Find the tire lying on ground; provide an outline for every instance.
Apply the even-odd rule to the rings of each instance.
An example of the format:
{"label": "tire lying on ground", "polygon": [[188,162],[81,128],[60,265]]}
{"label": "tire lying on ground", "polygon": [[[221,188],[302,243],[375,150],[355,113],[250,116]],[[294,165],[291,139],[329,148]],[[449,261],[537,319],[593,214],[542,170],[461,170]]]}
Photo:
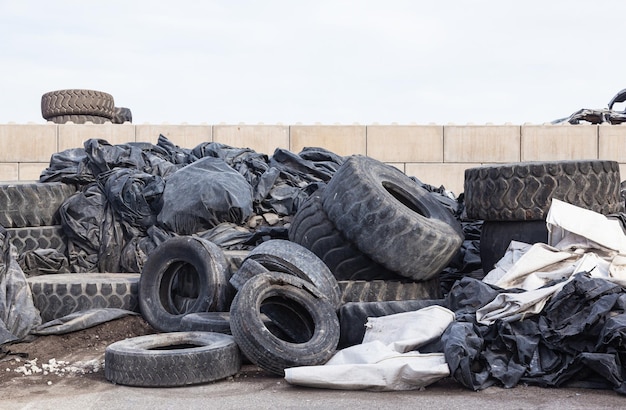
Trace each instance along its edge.
{"label": "tire lying on ground", "polygon": [[303,246],[311,251],[321,259],[329,268],[337,280],[399,280],[403,277],[387,269],[374,261],[362,252],[353,244],[345,239],[326,214],[322,205],[322,194],[325,188],[320,188],[308,197],[295,214],[288,232],[290,240]]}
{"label": "tire lying on ground", "polygon": [[118,308],[138,312],[138,292],[139,274],[131,273],[71,273],[69,274],[55,274],[36,276],[27,278],[27,282],[30,286],[34,304],[39,311],[43,322],[54,320],[75,312],[96,308]]}
{"label": "tire lying on ground", "polygon": [[204,383],[225,378],[236,374],[241,366],[240,352],[232,336],[208,332],[178,332],[176,333],[165,333],[135,337],[113,343],[106,348],[104,372],[106,379],[116,384],[149,387],[170,387]]}
{"label": "tire lying on ground", "polygon": [[551,162],[529,162],[484,166],[467,169],[465,173],[464,189],[467,217],[471,219],[501,221],[545,220],[553,198],[606,215],[624,211],[624,205],[620,195],[620,181],[619,162],[604,160],[567,160]]}
{"label": "tire lying on ground", "polygon": [[[260,273],[274,271],[293,275],[314,284],[336,309],[340,308],[341,300],[341,292],[337,281],[327,266],[313,253],[304,247],[291,241],[279,239],[274,239],[262,243],[250,251],[239,270],[231,277],[231,283],[238,289],[253,276]],[[254,261],[251,263],[247,260]]]}
{"label": "tire lying on ground", "polygon": [[29,183],[12,183],[0,185],[0,225],[6,228],[17,228],[58,225],[61,221],[58,210],[62,203],[76,192],[76,186],[59,182],[43,183]]}
{"label": "tire lying on ground", "polygon": [[108,118],[110,120],[114,114],[114,100],[112,95],[101,91],[82,89],[66,89],[48,92],[42,95],[41,102],[41,109],[43,118],[48,119],[52,117],[67,115],[88,115]]}
{"label": "tire lying on ground", "polygon": [[142,270],[139,285],[139,307],[144,318],[156,329],[166,332],[178,331],[183,317],[189,313],[208,311],[227,311],[233,296],[234,291],[228,282],[230,276],[228,263],[221,249],[212,242],[198,237],[186,236],[172,237],[163,242],[149,254]]}
{"label": "tire lying on ground", "polygon": [[329,218],[340,231],[365,254],[378,263],[402,276],[418,281],[427,280],[439,274],[454,256],[463,242],[463,232],[460,223],[424,188],[397,169],[368,157],[355,155],[348,158],[330,180],[323,194],[323,206]]}
{"label": "tire lying on ground", "polygon": [[[273,272],[269,274],[257,275],[247,281],[236,295],[231,306],[231,332],[244,355],[262,369],[284,377],[284,369],[295,366],[320,365],[328,361],[335,351],[339,338],[339,322],[334,308],[316,287],[301,279],[287,274]],[[311,329],[309,334],[303,335],[306,341],[300,342],[283,339],[271,332],[264,324],[261,315],[264,305],[279,306],[304,323],[305,327]]]}

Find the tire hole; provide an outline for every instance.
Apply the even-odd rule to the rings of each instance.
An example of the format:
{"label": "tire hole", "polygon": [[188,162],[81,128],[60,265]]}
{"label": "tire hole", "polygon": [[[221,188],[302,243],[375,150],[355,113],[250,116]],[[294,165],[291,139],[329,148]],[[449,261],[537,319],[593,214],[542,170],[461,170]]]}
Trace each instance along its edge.
{"label": "tire hole", "polygon": [[182,261],[178,261],[171,264],[164,273],[163,278],[163,284],[160,288],[159,294],[162,305],[168,313],[178,315],[191,312],[193,306],[199,297],[200,279],[200,275],[193,265]]}
{"label": "tire hole", "polygon": [[276,337],[284,341],[297,344],[301,343],[305,343],[312,339],[315,331],[315,323],[311,315],[304,306],[290,299],[279,296],[273,296],[266,299],[261,303],[260,312],[268,317],[271,324],[265,327]]}
{"label": "tire hole", "polygon": [[386,191],[391,195],[399,202],[412,211],[427,218],[430,218],[430,213],[427,208],[421,206],[417,203],[414,200],[408,193],[399,187],[389,182],[383,182],[382,184]]}
{"label": "tire hole", "polygon": [[178,344],[174,345],[170,345],[154,347],[146,350],[175,350],[190,349],[195,348],[202,347],[202,345],[190,344]]}

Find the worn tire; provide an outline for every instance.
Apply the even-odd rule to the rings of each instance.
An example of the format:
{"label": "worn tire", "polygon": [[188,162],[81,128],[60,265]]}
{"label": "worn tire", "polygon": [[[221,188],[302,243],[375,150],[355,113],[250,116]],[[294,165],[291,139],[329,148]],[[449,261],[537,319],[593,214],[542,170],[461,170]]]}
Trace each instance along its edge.
{"label": "worn tire", "polygon": [[[242,266],[233,277],[231,283],[237,287],[252,277],[264,271],[280,272],[293,275],[314,284],[336,309],[340,308],[341,293],[339,286],[331,271],[315,254],[299,244],[287,240],[273,239],[262,243],[250,251]],[[256,262],[253,269],[248,269],[249,264],[245,263],[248,259]]]}
{"label": "worn tire", "polygon": [[230,312],[197,312],[195,313],[190,313],[184,316],[181,320],[180,331],[197,331],[212,332],[226,334],[231,334],[230,325]]}
{"label": "worn tire", "polygon": [[6,228],[16,228],[59,225],[61,220],[58,211],[63,202],[76,192],[76,186],[59,182],[44,183],[32,182],[24,183],[9,183],[0,185],[0,225]]}
{"label": "worn tire", "polygon": [[132,113],[130,109],[129,108],[121,107],[115,107],[114,109],[114,113],[112,118],[112,122],[115,124],[123,124],[126,122],[132,123]]}
{"label": "worn tire", "polygon": [[471,168],[465,171],[464,187],[466,212],[468,219],[500,221],[514,221],[545,220],[553,198],[606,215],[624,211],[624,204],[620,197],[620,178],[619,165],[616,161],[598,160],[568,160],[551,162],[529,162],[504,164]]}
{"label": "worn tire", "polygon": [[43,322],[54,320],[75,312],[96,308],[117,308],[138,312],[138,292],[139,274],[127,273],[73,273],[69,274],[55,274],[35,276],[26,279],[30,287],[35,307],[39,310]]}
{"label": "worn tire", "polygon": [[299,244],[310,250],[326,264],[337,280],[398,280],[403,277],[377,263],[363,253],[353,244],[344,238],[340,231],[336,228],[323,209],[322,200],[323,187],[312,193],[300,207],[294,216],[288,231],[289,240]]}
{"label": "worn tire", "polygon": [[67,89],[53,91],[43,94],[41,100],[41,109],[43,118],[48,119],[52,117],[67,115],[88,115],[108,118],[111,119],[114,113],[114,100],[111,94],[99,91],[80,89]]}
{"label": "worn tire", "polygon": [[396,301],[419,299],[435,299],[441,297],[441,291],[439,277],[435,277],[429,280],[417,282],[392,280],[358,281],[338,281],[342,294],[342,304],[353,302],[373,302]]}
{"label": "worn tire", "polygon": [[[325,364],[335,352],[339,338],[339,322],[334,308],[315,286],[294,276],[279,273],[257,275],[246,282],[236,295],[231,308],[231,331],[243,354],[258,366],[267,371],[284,377],[284,370],[289,367]],[[295,342],[284,340],[275,335],[265,326],[261,317],[260,310],[267,304],[280,306],[305,322],[307,327],[313,329],[310,337],[305,342]]]}
{"label": "worn tire", "polygon": [[110,344],[105,350],[105,360],[104,371],[106,379],[116,384],[146,387],[166,387],[183,386],[209,382],[222,379],[236,374],[241,366],[240,352],[232,336],[208,332],[178,332],[176,333],[165,333],[133,337]]}
{"label": "worn tire", "polygon": [[548,231],[546,222],[542,220],[536,221],[485,221],[482,225],[480,243],[480,254],[483,271],[486,274],[493,269],[495,264],[504,256],[509,245],[512,240],[518,241],[530,244],[548,242]]}
{"label": "worn tire", "polygon": [[139,285],[139,304],[142,315],[154,328],[166,332],[179,331],[181,320],[186,314],[207,311],[227,311],[232,299],[233,290],[229,283],[229,268],[225,256],[218,246],[207,240],[198,237],[186,236],[172,237],[163,242],[149,254],[142,270]]}
{"label": "worn tire", "polygon": [[6,229],[10,243],[15,246],[18,254],[21,254],[27,251],[38,249],[55,249],[61,253],[65,253],[67,240],[61,225],[55,225],[51,226],[42,226],[18,228],[10,228]]}
{"label": "worn tire", "polygon": [[343,348],[362,343],[363,338],[366,330],[365,326],[369,317],[378,317],[418,310],[429,306],[436,305],[445,306],[445,299],[425,299],[423,300],[410,300],[396,301],[374,302],[356,302],[347,303],[341,307],[339,312],[340,330],[340,335],[339,348]]}
{"label": "worn tire", "polygon": [[427,190],[397,169],[371,158],[357,155],[348,158],[330,180],[323,194],[324,198],[323,205],[328,216],[339,230],[364,253],[380,264],[402,276],[418,281],[431,279],[442,271],[454,256],[463,242],[463,232],[460,223]]}
{"label": "worn tire", "polygon": [[64,124],[68,122],[72,122],[75,124],[84,124],[90,122],[94,124],[103,124],[107,122],[113,122],[110,118],[98,116],[90,115],[61,115],[47,118],[47,120],[57,124]]}

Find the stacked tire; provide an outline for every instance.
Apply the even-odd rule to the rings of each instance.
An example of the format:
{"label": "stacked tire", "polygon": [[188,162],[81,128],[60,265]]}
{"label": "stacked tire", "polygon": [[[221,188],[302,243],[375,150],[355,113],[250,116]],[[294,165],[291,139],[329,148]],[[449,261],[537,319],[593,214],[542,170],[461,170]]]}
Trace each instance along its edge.
{"label": "stacked tire", "polygon": [[112,95],[101,91],[81,89],[66,89],[48,92],[42,95],[41,102],[41,109],[43,118],[54,123],[61,124],[68,122],[79,124],[90,122],[94,124],[102,124],[107,122],[111,122],[115,124],[121,124],[125,122],[132,122],[132,114],[128,108],[120,107],[115,107],[114,99]]}
{"label": "stacked tire", "polygon": [[[347,158],[325,187],[312,194],[297,212],[289,230],[289,239],[309,249],[327,265],[338,280],[343,291],[343,303],[350,302],[411,299],[434,299],[440,296],[438,275],[447,265],[459,249],[463,241],[462,227],[452,214],[447,210],[422,186],[395,168],[366,156],[355,155]],[[406,288],[411,288],[415,295],[407,294]]]}
{"label": "stacked tire", "polygon": [[606,215],[624,211],[624,203],[620,194],[621,181],[618,163],[614,161],[598,160],[564,160],[566,161],[516,163],[477,167],[466,170],[464,184],[466,212],[469,219],[484,220],[481,233],[480,250],[484,273],[492,270],[496,262],[503,257],[508,246],[512,240],[533,244],[539,242],[547,243],[548,233],[545,220],[553,198]]}

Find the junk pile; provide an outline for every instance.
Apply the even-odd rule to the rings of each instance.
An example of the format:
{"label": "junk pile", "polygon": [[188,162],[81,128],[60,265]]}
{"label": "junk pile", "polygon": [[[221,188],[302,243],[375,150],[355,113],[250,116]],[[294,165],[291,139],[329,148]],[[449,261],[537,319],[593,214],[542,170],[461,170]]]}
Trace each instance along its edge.
{"label": "junk pile", "polygon": [[[298,385],[342,389],[399,390],[421,388],[448,376],[474,391],[496,384],[511,388],[521,382],[549,386],[575,385],[608,388],[626,394],[624,359],[626,238],[623,232],[624,209],[618,163],[610,161],[568,161],[509,164],[468,169],[465,176],[465,193],[457,198],[443,188],[432,187],[372,158],[356,155],[342,157],[321,148],[305,148],[299,155],[279,148],[270,156],[209,141],[191,149],[179,148],[160,135],[157,144],[135,143],[112,145],[103,140],[87,140],[82,147],[56,153],[38,183],[2,187],[6,195],[2,239],[2,294],[2,345],[30,335],[70,332],[127,314],[140,314],[160,333],[112,343],[105,351],[105,377],[114,383],[138,386],[180,386],[222,379],[238,372],[244,361]],[[40,207],[19,207],[20,201]]]}
{"label": "junk pile", "polygon": [[558,124],[567,123],[576,125],[582,123],[580,122],[591,124],[620,124],[626,121],[626,110],[622,110],[614,109],[615,104],[626,102],[626,89],[623,89],[616,94],[608,103],[608,108],[594,109],[583,108],[571,114],[570,116],[552,121],[552,124]]}

